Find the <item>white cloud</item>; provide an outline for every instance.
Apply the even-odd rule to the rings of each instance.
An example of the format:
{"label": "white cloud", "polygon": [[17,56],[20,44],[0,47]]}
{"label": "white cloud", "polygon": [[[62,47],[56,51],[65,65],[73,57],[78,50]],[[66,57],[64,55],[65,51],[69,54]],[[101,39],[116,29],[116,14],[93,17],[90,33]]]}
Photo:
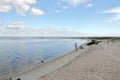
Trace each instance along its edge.
{"label": "white cloud", "polygon": [[[7,25],[5,26],[7,27],[1,28],[0,29],[0,36],[58,36],[56,37],[61,36],[104,36],[115,35],[116,33],[116,35],[120,32],[115,32],[111,33],[111,34],[106,32],[106,33],[97,32],[99,33],[95,32],[96,33],[82,33],[77,30],[77,31],[72,29],[64,28],[65,29],[61,28],[50,28],[52,27],[46,28],[34,28],[25,26],[24,22],[20,21],[16,22],[13,22]],[[1,22],[3,23],[2,20]]]}
{"label": "white cloud", "polygon": [[25,27],[24,22],[20,21],[16,22],[14,22],[7,25],[6,29],[16,29],[14,30],[19,29],[20,29]]}
{"label": "white cloud", "polygon": [[69,9],[69,7],[67,6],[63,6],[64,11],[65,10]]}
{"label": "white cloud", "polygon": [[77,6],[83,4],[90,4],[90,1],[88,0],[61,0],[64,2],[72,6]]}
{"label": "white cloud", "polygon": [[13,0],[0,0],[0,4],[8,4]]}
{"label": "white cloud", "polygon": [[65,6],[61,7],[61,9],[58,9],[53,12],[58,13],[65,11],[69,9],[69,6]]}
{"label": "white cloud", "polygon": [[23,16],[25,16],[25,14],[30,8],[30,6],[26,5],[21,6],[20,8],[16,8],[17,12]]}
{"label": "white cloud", "polygon": [[76,36],[81,34],[82,33],[72,30],[68,29],[64,29],[60,28],[62,29],[58,28],[60,29],[54,28],[50,28],[52,27],[46,28],[35,28],[29,27],[24,24],[24,22],[20,21],[16,22],[13,22],[5,26],[4,28],[0,28],[0,36]]}
{"label": "white cloud", "polygon": [[55,10],[55,13],[60,13],[62,11],[58,10]]}
{"label": "white cloud", "polygon": [[120,11],[120,7],[115,7],[117,8],[114,8],[104,11],[104,13],[118,13],[119,15]]}
{"label": "white cloud", "polygon": [[22,5],[26,5],[35,4],[36,2],[36,0],[11,0],[11,3],[17,5],[21,6]]}
{"label": "white cloud", "polygon": [[92,7],[94,5],[90,3],[85,6],[87,7]]}
{"label": "white cloud", "polygon": [[42,10],[34,8],[33,8],[30,10],[32,15],[44,15],[44,12]]}
{"label": "white cloud", "polygon": [[107,21],[111,22],[120,22],[120,14],[116,14],[109,20]]}
{"label": "white cloud", "polygon": [[112,21],[113,23],[113,21],[117,22],[120,21],[120,7],[115,7],[117,8],[113,8],[105,11],[103,13],[113,14],[114,16],[111,17],[110,20],[107,20],[111,22]]}
{"label": "white cloud", "polygon": [[92,7],[94,5],[90,2],[93,0],[58,0],[60,7],[60,8],[55,10],[54,12],[57,13],[63,12],[69,10],[71,8],[76,7],[81,5],[85,7]]}
{"label": "white cloud", "polygon": [[12,8],[10,5],[0,5],[0,12],[9,12]]}
{"label": "white cloud", "polygon": [[12,9],[16,9],[16,10],[20,15],[25,16],[25,13],[31,9],[33,4],[36,4],[36,0],[0,0],[0,12],[8,12],[12,10]]}

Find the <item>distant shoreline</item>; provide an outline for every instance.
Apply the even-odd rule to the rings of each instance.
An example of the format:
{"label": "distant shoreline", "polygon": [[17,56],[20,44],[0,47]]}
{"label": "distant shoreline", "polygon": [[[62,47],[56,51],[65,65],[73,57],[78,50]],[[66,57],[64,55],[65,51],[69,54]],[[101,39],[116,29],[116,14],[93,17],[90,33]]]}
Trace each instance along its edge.
{"label": "distant shoreline", "polygon": [[120,37],[116,37],[118,36],[114,37],[116,36],[96,36],[98,37],[94,36],[96,37],[92,36],[86,36],[82,37],[76,36],[64,36],[66,37],[62,36],[0,36],[0,39],[25,39],[23,38],[30,39],[34,39],[32,38],[39,39],[120,39]]}

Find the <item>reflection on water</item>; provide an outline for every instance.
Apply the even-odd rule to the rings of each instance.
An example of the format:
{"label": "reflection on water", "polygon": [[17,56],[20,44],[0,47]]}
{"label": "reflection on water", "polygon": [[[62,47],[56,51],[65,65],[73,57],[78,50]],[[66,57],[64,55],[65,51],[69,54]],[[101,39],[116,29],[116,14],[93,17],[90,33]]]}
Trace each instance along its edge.
{"label": "reflection on water", "polygon": [[58,56],[62,55],[72,50],[73,48],[74,50],[74,43],[78,42],[78,45],[82,44],[87,41],[83,40],[67,39],[33,39],[27,40],[29,39],[13,40],[7,40],[9,39],[5,40],[5,39],[0,41],[0,76],[1,76],[8,73],[12,72],[19,71],[26,68],[27,67],[34,64],[34,65],[39,63],[42,61],[40,60],[48,61],[53,59]]}

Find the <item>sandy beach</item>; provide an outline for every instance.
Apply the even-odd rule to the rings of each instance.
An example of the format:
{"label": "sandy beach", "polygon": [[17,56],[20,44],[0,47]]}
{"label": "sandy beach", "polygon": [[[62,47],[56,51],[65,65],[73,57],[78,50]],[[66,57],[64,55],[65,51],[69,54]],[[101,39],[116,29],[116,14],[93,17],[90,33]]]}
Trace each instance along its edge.
{"label": "sandy beach", "polygon": [[119,51],[120,47],[119,48],[120,44],[119,42],[111,42],[107,43],[105,42],[101,42],[101,43],[97,45],[93,45],[89,47],[89,49],[86,53],[82,54],[78,57],[66,65],[60,68],[60,69],[46,75],[38,79],[41,80],[120,80],[120,49]]}
{"label": "sandy beach", "polygon": [[120,47],[120,42],[118,41],[109,41],[111,42],[104,41],[100,42],[100,43],[96,45],[96,44],[88,46],[84,46],[84,49],[80,49],[76,52],[77,51],[74,51],[70,53],[55,59],[56,60],[49,61],[51,62],[44,63],[41,65],[36,67],[36,68],[23,72],[19,74],[14,75],[12,78],[12,80],[17,80],[17,78],[21,78],[21,80],[120,80]]}

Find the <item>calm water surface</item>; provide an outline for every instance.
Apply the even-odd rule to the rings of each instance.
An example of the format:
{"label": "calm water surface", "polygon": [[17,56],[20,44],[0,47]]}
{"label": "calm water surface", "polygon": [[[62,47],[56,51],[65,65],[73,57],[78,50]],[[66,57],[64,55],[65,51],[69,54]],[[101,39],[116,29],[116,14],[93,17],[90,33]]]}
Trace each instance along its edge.
{"label": "calm water surface", "polygon": [[11,72],[14,72],[19,71],[28,67],[29,66],[37,64],[41,62],[41,60],[44,60],[45,62],[51,60],[68,52],[72,50],[74,50],[74,43],[78,43],[78,45],[80,45],[86,42],[86,40],[74,39],[13,39],[15,40],[11,39],[1,39],[0,42],[0,76],[7,74]]}

